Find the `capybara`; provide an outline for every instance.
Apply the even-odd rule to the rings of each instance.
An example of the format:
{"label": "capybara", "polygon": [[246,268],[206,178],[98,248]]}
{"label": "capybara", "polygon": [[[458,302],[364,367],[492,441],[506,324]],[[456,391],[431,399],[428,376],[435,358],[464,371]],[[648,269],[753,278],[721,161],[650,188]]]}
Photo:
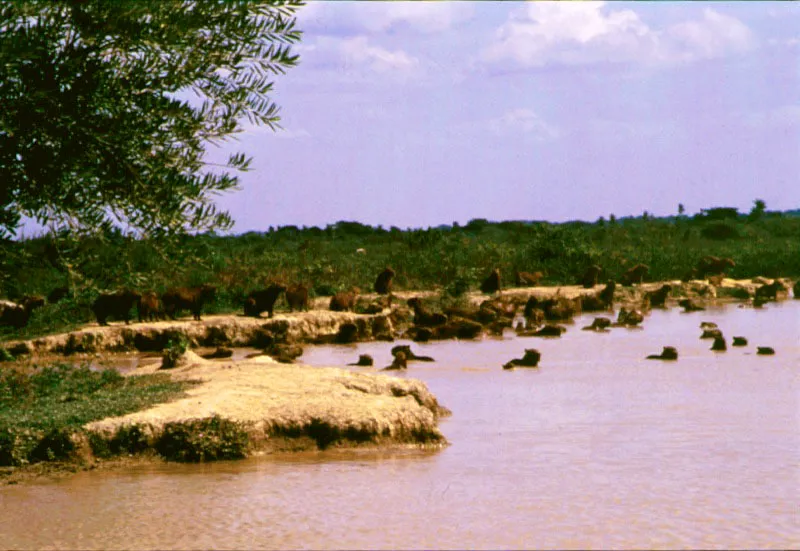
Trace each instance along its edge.
{"label": "capybara", "polygon": [[408,306],[412,308],[414,312],[414,325],[425,327],[433,327],[447,323],[448,319],[446,315],[427,310],[418,297],[414,297],[407,300]]}
{"label": "capybara", "polygon": [[664,307],[668,296],[672,289],[672,286],[669,284],[665,284],[657,290],[653,291],[649,291],[645,293],[645,299],[649,301],[650,306],[655,307]]}
{"label": "capybara", "polygon": [[298,310],[307,311],[309,308],[309,291],[308,287],[302,284],[296,284],[288,287],[285,292],[286,299],[291,312]]}
{"label": "capybara", "polygon": [[602,271],[602,267],[596,264],[588,267],[580,278],[578,283],[582,285],[585,288],[591,288],[598,284],[599,277]]}
{"label": "capybara", "polygon": [[603,289],[593,294],[590,294],[580,297],[582,311],[600,311],[609,309],[612,307],[614,294],[616,287],[616,283],[611,279]]}
{"label": "capybara", "polygon": [[147,291],[140,296],[138,303],[138,316],[139,322],[148,321],[153,321],[165,318],[162,302],[154,291]]}
{"label": "capybara", "polygon": [[358,289],[354,288],[354,290],[336,293],[331,299],[329,307],[331,311],[353,311],[355,306],[358,292]]}
{"label": "capybara", "polygon": [[512,369],[515,367],[538,367],[538,364],[541,358],[541,353],[535,349],[526,349],[523,358],[514,359],[503,365],[503,369]]}
{"label": "capybara", "polygon": [[118,320],[123,320],[128,325],[130,318],[130,311],[138,302],[141,295],[137,292],[127,289],[113,293],[103,293],[94,301],[91,308],[95,315],[100,326],[108,325],[107,320],[110,316]]}
{"label": "capybara", "polygon": [[711,349],[713,351],[727,351],[727,346],[725,338],[721,335],[716,335],[714,339]]}
{"label": "capybara", "polygon": [[68,296],[70,290],[65,286],[54,288],[47,296],[47,302],[51,304],[57,303],[64,298]]}
{"label": "capybara", "polygon": [[30,311],[18,304],[8,301],[3,301],[0,304],[0,326],[10,326],[16,329],[19,329],[27,325],[30,317]]}
{"label": "capybara", "polygon": [[689,298],[679,300],[679,305],[684,308],[684,312],[701,311],[706,309],[700,304]]}
{"label": "capybara", "polygon": [[636,283],[640,284],[643,282],[649,271],[649,266],[642,264],[636,264],[624,273],[621,278],[621,284],[630,286]]}
{"label": "capybara", "polygon": [[533,286],[537,286],[544,275],[542,271],[533,272],[517,271],[515,275],[515,283],[518,287]]}
{"label": "capybara", "polygon": [[725,273],[727,269],[735,267],[736,265],[732,258],[727,257],[721,258],[709,255],[701,258],[697,265],[696,270],[697,277],[700,279],[704,279],[710,275],[717,275]]}
{"label": "capybara", "polygon": [[383,371],[392,370],[402,370],[407,369],[407,359],[404,352],[398,352],[394,357],[392,364],[384,368],[383,367]]}
{"label": "capybara", "polygon": [[270,318],[273,317],[274,309],[275,304],[281,294],[287,290],[286,286],[279,283],[273,283],[266,289],[254,291],[250,293],[245,301],[244,308],[245,315],[254,317],[258,317],[262,312],[267,311]]}
{"label": "capybara", "polygon": [[490,274],[483,282],[480,287],[481,291],[486,294],[492,294],[500,291],[501,287],[501,277],[499,268],[494,268]]}
{"label": "capybara", "polygon": [[45,298],[39,295],[25,295],[20,300],[18,304],[30,312],[45,305]]}
{"label": "capybara", "polygon": [[378,276],[374,284],[374,289],[377,294],[387,294],[391,293],[392,283],[395,273],[392,268],[387,266]]}
{"label": "capybara", "polygon": [[763,302],[777,300],[777,294],[780,292],[786,292],[786,288],[779,280],[775,280],[771,283],[758,287],[755,292],[755,300],[759,300]]}
{"label": "capybara", "polygon": [[657,355],[647,355],[646,359],[672,360],[678,360],[678,353],[676,348],[671,346],[664,346],[661,354]]}
{"label": "capybara", "polygon": [[166,313],[172,320],[176,319],[176,315],[180,310],[187,309],[191,311],[195,320],[200,320],[201,316],[202,308],[205,303],[214,299],[216,295],[216,287],[206,284],[201,286],[188,288],[184,287],[170,289],[163,294],[161,298]]}

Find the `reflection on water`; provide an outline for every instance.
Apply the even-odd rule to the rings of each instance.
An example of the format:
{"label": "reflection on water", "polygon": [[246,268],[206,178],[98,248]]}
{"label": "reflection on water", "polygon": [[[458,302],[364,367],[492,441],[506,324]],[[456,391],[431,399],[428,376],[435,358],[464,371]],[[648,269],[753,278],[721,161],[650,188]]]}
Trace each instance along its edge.
{"label": "reflection on water", "polygon": [[[436,363],[410,363],[407,376],[421,378],[454,414],[440,425],[453,445],[439,452],[323,452],[203,465],[155,465],[122,472],[82,473],[63,481],[0,488],[0,546],[11,548],[129,549],[356,548],[800,548],[800,369],[800,300],[757,310],[731,307],[686,315],[678,310],[652,312],[641,330],[613,329],[608,335],[578,330],[592,319],[584,316],[560,339],[487,339],[479,342],[412,344],[414,351],[435,357]],[[390,342],[309,348],[301,360],[313,365],[342,365],[355,361],[360,353],[372,353],[379,368],[390,363]],[[746,335],[751,345],[714,354],[709,341],[700,339],[699,321],[716,321],[727,336]],[[501,370],[502,364],[530,346],[542,351],[541,369]],[[670,364],[642,359],[668,345],[677,347],[681,359]],[[755,356],[755,346],[774,346],[775,357]]]}

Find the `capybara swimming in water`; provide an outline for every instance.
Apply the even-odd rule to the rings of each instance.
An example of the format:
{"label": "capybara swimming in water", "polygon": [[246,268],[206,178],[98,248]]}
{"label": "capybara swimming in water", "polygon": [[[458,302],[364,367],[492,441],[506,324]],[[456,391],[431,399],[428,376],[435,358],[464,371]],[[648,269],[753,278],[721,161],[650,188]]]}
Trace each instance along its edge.
{"label": "capybara swimming in water", "polygon": [[202,308],[205,303],[214,299],[216,295],[216,287],[206,284],[201,286],[188,288],[184,287],[170,289],[163,294],[161,298],[166,313],[172,320],[176,319],[176,314],[183,309],[187,309],[191,311],[195,320],[201,320],[201,316]]}
{"label": "capybara swimming in water", "polygon": [[266,289],[254,291],[250,293],[245,301],[244,310],[245,315],[254,317],[258,317],[262,312],[267,311],[270,318],[273,317],[274,306],[280,295],[287,290],[286,286],[278,283],[273,283]]}
{"label": "capybara swimming in water", "polygon": [[389,294],[391,291],[393,278],[396,274],[392,268],[387,266],[378,276],[374,284],[374,289],[377,294]]}
{"label": "capybara swimming in water", "polygon": [[130,318],[130,311],[138,302],[140,297],[140,293],[127,289],[114,293],[102,293],[93,303],[91,307],[100,326],[108,325],[107,320],[110,316],[118,320],[123,320],[128,325]]}

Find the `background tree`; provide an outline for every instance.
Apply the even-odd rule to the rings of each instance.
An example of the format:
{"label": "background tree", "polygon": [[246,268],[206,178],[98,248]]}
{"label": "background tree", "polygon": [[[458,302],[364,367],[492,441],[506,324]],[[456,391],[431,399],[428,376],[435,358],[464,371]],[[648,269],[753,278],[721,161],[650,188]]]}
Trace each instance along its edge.
{"label": "background tree", "polygon": [[290,49],[302,34],[295,27],[295,13],[303,2],[295,0],[200,2],[189,0],[13,0],[0,4],[0,220],[0,237],[13,236],[23,214],[57,229],[108,231],[114,225],[146,237],[231,227],[229,214],[216,210],[212,196],[236,188],[238,179],[228,170],[246,170],[250,160],[241,154],[231,155],[226,166],[212,168],[203,162],[206,145],[223,141],[241,129],[244,121],[278,127],[278,108],[269,98],[274,78],[298,62]]}
{"label": "background tree", "polygon": [[763,217],[763,216],[766,211],[766,202],[760,199],[756,199],[752,208],[748,215],[748,220],[753,221],[757,220]]}

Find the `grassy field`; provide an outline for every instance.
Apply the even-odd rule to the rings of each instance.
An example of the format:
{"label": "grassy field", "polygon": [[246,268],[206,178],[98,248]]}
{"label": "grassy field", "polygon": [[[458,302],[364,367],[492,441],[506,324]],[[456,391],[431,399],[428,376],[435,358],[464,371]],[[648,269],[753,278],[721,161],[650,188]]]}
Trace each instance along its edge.
{"label": "grassy field", "polygon": [[[32,370],[13,368],[0,370],[0,467],[15,467],[39,462],[67,460],[74,450],[73,434],[80,431],[82,424],[112,416],[119,416],[146,408],[153,404],[171,400],[180,396],[189,385],[184,382],[172,382],[166,374],[124,377],[114,370],[95,371],[86,366],[77,367],[65,364],[57,364]],[[126,449],[104,450],[109,455],[136,451],[136,435],[125,435],[117,447]]]}
{"label": "grassy field", "polygon": [[742,279],[758,275],[794,277],[800,275],[800,217],[797,212],[742,215],[731,209],[715,208],[696,215],[661,218],[645,217],[564,223],[472,221],[468,224],[414,230],[374,227],[344,221],[324,228],[281,227],[267,232],[228,236],[208,234],[186,237],[176,243],[162,244],[129,238],[118,232],[98,238],[44,237],[4,243],[0,248],[2,296],[12,300],[26,294],[44,294],[59,286],[70,286],[71,298],[35,311],[28,326],[20,331],[0,327],[0,339],[25,338],[71,329],[93,319],[89,306],[100,290],[114,290],[124,287],[161,292],[171,286],[210,283],[218,287],[217,301],[208,307],[209,312],[239,311],[246,294],[272,280],[306,283],[317,297],[355,286],[370,293],[376,275],[387,265],[396,270],[395,290],[440,289],[451,295],[476,289],[493,268],[500,268],[507,286],[512,282],[514,271],[544,271],[543,285],[573,284],[589,264],[600,264],[604,270],[603,278],[618,278],[628,267],[641,262],[650,266],[649,280],[684,278],[704,255],[734,258],[736,265],[727,275]]}

